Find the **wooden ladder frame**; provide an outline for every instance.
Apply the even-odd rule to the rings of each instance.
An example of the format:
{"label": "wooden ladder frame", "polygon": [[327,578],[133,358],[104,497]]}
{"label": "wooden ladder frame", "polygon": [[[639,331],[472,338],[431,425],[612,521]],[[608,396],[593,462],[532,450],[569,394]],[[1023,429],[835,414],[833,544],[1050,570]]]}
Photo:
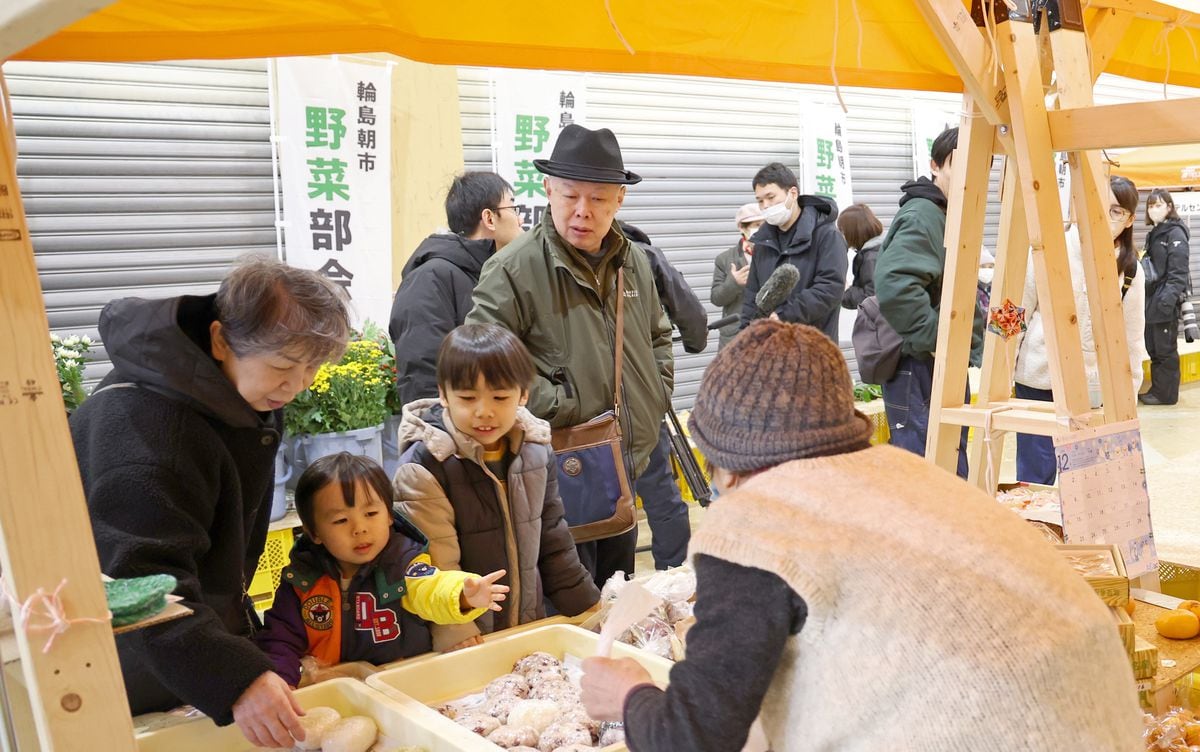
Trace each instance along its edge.
{"label": "wooden ladder frame", "polygon": [[[956,467],[959,432],[964,425],[976,429],[970,452],[970,481],[992,494],[1007,431],[1052,436],[1089,425],[1137,418],[1136,401],[1107,218],[1107,179],[1097,147],[1200,140],[1200,121],[1194,120],[1200,101],[1192,99],[1122,105],[1122,118],[1110,107],[1094,107],[1092,85],[1135,14],[1115,7],[1100,10],[1086,29],[1078,0],[1019,0],[1016,12],[997,0],[975,0],[972,15],[957,0],[917,0],[920,7],[960,72],[966,91],[948,210],[946,237],[947,256],[926,450],[927,459],[952,472]],[[975,405],[963,404],[975,300],[976,259],[982,242],[983,219],[991,160],[995,153],[1006,155],[1001,192],[1001,218],[992,295],[994,306],[1009,298],[1019,305],[1030,259],[1044,323],[1054,403],[1011,398],[1016,342],[986,333],[980,389]],[[1090,405],[1054,164],[1055,151],[1067,151],[1071,172],[1071,199],[1083,249],[1084,270],[1104,408],[1094,411]],[[1144,124],[1154,108],[1174,121],[1172,133],[1137,134],[1127,117]],[[984,2],[992,2],[996,22],[993,41],[982,26]],[[1046,89],[1055,93],[1053,109],[1046,109]],[[1048,4],[1057,18],[1038,18]],[[995,70],[992,49],[997,52],[1002,73]]]}

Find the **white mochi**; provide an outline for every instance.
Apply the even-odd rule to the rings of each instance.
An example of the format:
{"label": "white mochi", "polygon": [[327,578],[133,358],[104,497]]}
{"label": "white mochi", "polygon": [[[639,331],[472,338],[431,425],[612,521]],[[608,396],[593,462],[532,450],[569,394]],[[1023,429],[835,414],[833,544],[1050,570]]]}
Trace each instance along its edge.
{"label": "white mochi", "polygon": [[323,752],[367,752],[376,740],[378,732],[375,722],[370,718],[363,716],[352,716],[342,720],[326,733],[321,748]]}
{"label": "white mochi", "polygon": [[320,750],[326,733],[342,718],[334,708],[318,706],[309,709],[298,719],[305,732],[305,740],[296,742],[295,749],[300,750]]}

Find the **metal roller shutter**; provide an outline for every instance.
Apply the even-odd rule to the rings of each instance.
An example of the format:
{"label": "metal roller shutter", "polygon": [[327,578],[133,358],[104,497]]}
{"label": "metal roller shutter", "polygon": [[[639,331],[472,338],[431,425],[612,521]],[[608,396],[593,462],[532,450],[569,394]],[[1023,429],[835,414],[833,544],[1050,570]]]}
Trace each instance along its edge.
{"label": "metal roller shutter", "polygon": [[[265,61],[216,61],[155,64],[7,63],[4,68],[11,91],[19,151],[18,172],[50,325],[57,334],[84,333],[96,340],[99,311],[110,299],[127,296],[161,297],[212,292],[233,261],[246,253],[276,253],[267,72]],[[111,366],[101,344],[85,373],[89,383],[98,380]]]}

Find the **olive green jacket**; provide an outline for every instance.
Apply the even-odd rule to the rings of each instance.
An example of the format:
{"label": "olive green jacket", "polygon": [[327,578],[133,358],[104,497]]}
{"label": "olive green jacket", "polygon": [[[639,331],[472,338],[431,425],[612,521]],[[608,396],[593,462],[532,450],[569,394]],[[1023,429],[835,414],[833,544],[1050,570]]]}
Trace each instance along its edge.
{"label": "olive green jacket", "polygon": [[604,240],[607,248],[620,244],[612,259],[613,268],[597,275],[577,250],[569,248],[554,228],[548,211],[541,224],[516,239],[484,264],[466,323],[497,323],[516,333],[529,349],[538,369],[526,408],[555,428],[577,425],[613,408],[617,264],[624,266],[624,349],[621,427],[634,472],[641,473],[658,439],[673,384],[673,360],[670,324],[661,306],[646,254],[623,237],[615,222]]}

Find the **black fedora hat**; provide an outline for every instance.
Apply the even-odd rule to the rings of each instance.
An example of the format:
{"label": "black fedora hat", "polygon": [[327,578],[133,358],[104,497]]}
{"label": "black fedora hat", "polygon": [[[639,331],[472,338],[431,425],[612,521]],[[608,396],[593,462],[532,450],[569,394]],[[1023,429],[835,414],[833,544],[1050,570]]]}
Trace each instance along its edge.
{"label": "black fedora hat", "polygon": [[533,159],[534,166],[545,175],[588,182],[632,185],[640,182],[642,178],[635,173],[625,170],[619,145],[612,131],[605,128],[593,130],[572,123],[563,129],[556,142],[549,160]]}

